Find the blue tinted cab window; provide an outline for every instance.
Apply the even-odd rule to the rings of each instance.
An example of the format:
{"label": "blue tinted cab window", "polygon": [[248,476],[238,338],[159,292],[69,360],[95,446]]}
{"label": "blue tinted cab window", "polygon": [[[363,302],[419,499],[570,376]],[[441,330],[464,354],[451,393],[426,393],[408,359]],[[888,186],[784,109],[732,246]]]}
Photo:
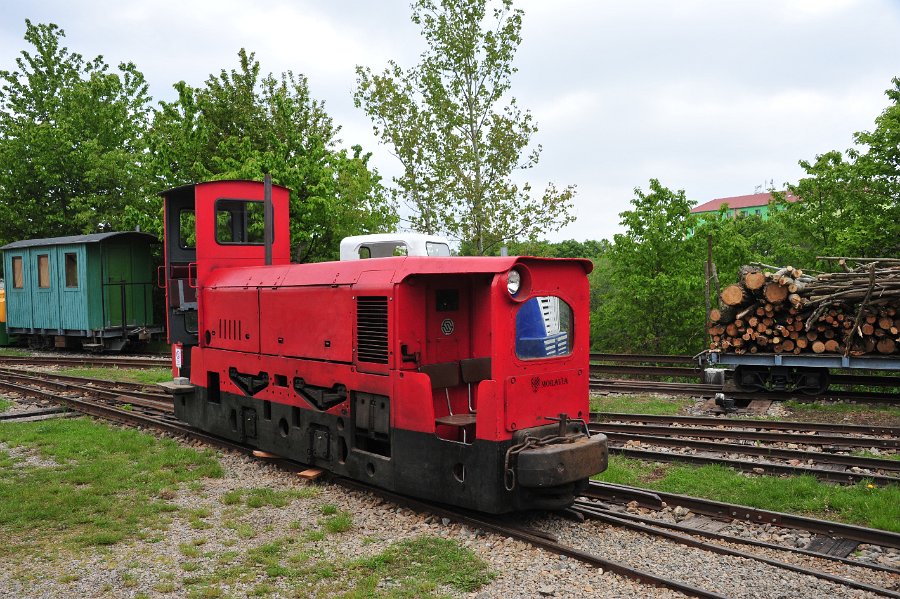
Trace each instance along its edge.
{"label": "blue tinted cab window", "polygon": [[562,299],[554,296],[540,296],[529,299],[520,306],[516,315],[516,354],[521,359],[535,359],[571,355],[573,344],[573,323],[571,307]]}

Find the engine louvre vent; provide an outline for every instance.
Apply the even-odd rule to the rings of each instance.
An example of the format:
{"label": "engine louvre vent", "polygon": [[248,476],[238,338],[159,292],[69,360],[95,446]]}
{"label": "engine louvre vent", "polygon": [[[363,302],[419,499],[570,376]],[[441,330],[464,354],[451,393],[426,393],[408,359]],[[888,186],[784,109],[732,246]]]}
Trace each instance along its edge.
{"label": "engine louvre vent", "polygon": [[388,301],[386,296],[358,296],[357,301],[356,344],[358,361],[382,364],[388,364]]}
{"label": "engine louvre vent", "polygon": [[218,333],[219,339],[226,340],[241,340],[242,336],[242,321],[238,319],[224,319],[220,318],[218,321]]}

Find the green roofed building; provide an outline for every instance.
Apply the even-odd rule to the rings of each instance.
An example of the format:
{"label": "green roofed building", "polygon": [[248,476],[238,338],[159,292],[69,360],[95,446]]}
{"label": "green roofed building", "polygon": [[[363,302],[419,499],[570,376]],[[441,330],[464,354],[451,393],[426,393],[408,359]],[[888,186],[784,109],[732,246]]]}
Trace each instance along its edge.
{"label": "green roofed building", "polygon": [[[694,207],[690,212],[701,215],[718,213],[723,204],[727,206],[726,217],[749,216],[758,216],[764,220],[768,219],[769,211],[769,204],[773,198],[772,193],[765,192],[748,195],[719,198]],[[785,198],[789,202],[797,202],[798,197],[788,193]]]}

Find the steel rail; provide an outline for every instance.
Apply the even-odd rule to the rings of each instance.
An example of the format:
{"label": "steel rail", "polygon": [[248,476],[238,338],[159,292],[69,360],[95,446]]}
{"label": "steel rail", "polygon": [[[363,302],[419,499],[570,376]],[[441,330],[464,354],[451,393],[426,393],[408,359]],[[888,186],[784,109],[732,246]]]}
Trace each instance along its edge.
{"label": "steel rail", "polygon": [[703,380],[703,370],[698,368],[694,368],[667,366],[646,366],[624,365],[604,365],[591,364],[589,370],[592,375],[603,373],[604,374],[627,374],[641,376],[648,376],[659,377],[664,376],[690,378]]}
{"label": "steel rail", "polygon": [[713,397],[718,393],[725,393],[730,397],[741,399],[767,399],[779,401],[795,398],[799,398],[807,400],[818,399],[853,400],[859,401],[895,403],[900,401],[900,394],[889,392],[859,392],[829,391],[813,396],[800,393],[776,392],[724,391],[720,385],[615,379],[591,379],[590,384],[591,391],[602,391],[624,393],[684,394],[699,397]]}
{"label": "steel rail", "polygon": [[8,414],[0,414],[0,422],[5,421],[13,421],[23,419],[54,415],[69,412],[65,407],[56,407],[54,408],[49,408],[25,411]]}
{"label": "steel rail", "polygon": [[778,512],[771,511],[660,491],[641,489],[624,485],[591,481],[588,490],[581,495],[602,500],[611,498],[626,502],[635,501],[641,506],[659,510],[663,502],[668,505],[685,507],[696,513],[720,519],[737,520],[760,523],[768,523],[783,527],[809,531],[809,532],[844,538],[885,547],[900,548],[900,534],[892,532]]}
{"label": "steel rail", "polygon": [[814,445],[824,445],[838,447],[872,447],[896,449],[900,447],[900,439],[879,437],[852,437],[837,435],[817,434],[800,434],[796,433],[730,429],[661,426],[646,424],[621,424],[605,422],[601,423],[590,423],[589,427],[593,431],[604,433],[608,432],[653,435],[668,437],[676,436],[715,439],[734,439]]}
{"label": "steel rail", "polygon": [[[44,377],[43,373],[25,374],[5,372],[0,369],[0,383],[12,381],[22,381],[31,382],[35,384],[53,388],[60,391],[77,391],[96,396],[109,401],[125,401],[130,404],[147,408],[156,409],[174,414],[174,406],[170,397],[159,393],[142,393],[130,391],[124,393],[120,390],[103,389],[102,385],[81,385],[63,381],[57,381]],[[104,382],[110,384],[115,383]]]}
{"label": "steel rail", "polygon": [[[590,371],[591,375],[606,374],[617,374],[650,377],[672,377],[687,378],[703,380],[704,369],[693,367],[642,365],[601,364],[590,364]],[[883,387],[895,387],[900,386],[900,377],[887,375],[865,375],[843,374],[832,374],[829,381],[833,385],[861,385]]]}
{"label": "steel rail", "polygon": [[171,363],[171,359],[159,358],[125,358],[121,357],[111,358],[61,356],[57,357],[41,356],[0,356],[0,364],[38,364],[66,366],[107,367],[111,366],[141,369],[163,367],[168,367]]}
{"label": "steel rail", "polygon": [[[609,440],[623,442],[631,440],[638,441],[643,444],[671,447],[681,447],[727,454],[741,454],[789,460],[794,459],[806,462],[811,461],[826,464],[889,471],[900,471],[900,460],[886,459],[830,453],[736,444],[724,444],[719,442],[703,441],[646,435],[630,435],[615,433],[605,433]],[[899,478],[890,482],[900,482]],[[868,475],[860,474],[863,478]]]}
{"label": "steel rail", "polygon": [[[169,414],[161,410],[159,406],[150,406],[149,409],[157,411],[158,416],[152,416],[114,406],[78,398],[57,394],[38,387],[13,383],[0,379],[0,389],[8,389],[24,394],[33,395],[56,402],[76,411],[103,419],[127,425],[149,427],[163,432],[188,436],[220,448],[248,454],[253,451],[245,446],[206,433],[193,428],[175,419]],[[126,396],[119,396],[116,401],[122,404],[134,403]]]}
{"label": "steel rail", "polygon": [[669,522],[635,514],[625,511],[615,510],[608,507],[602,507],[605,503],[596,503],[580,499],[575,502],[575,507],[585,506],[615,516],[669,529],[676,530],[690,534],[737,544],[741,544],[808,556],[838,562],[847,565],[877,571],[900,575],[900,569],[884,565],[861,561],[802,548],[787,546],[760,540],[705,530],[678,523]]}
{"label": "steel rail", "polygon": [[760,471],[783,475],[799,475],[808,474],[825,481],[841,483],[852,483],[868,481],[885,485],[900,483],[900,478],[876,474],[865,474],[843,471],[834,471],[820,468],[756,462],[722,457],[703,456],[692,454],[684,454],[617,447],[609,447],[609,452],[615,452],[630,458],[656,462],[684,462],[700,465],[720,465],[746,472],[756,472]]}
{"label": "steel rail", "polygon": [[622,421],[629,422],[658,423],[688,425],[708,425],[714,427],[739,428],[748,428],[768,430],[781,430],[853,434],[862,435],[869,434],[900,437],[900,427],[888,426],[840,424],[831,423],[809,422],[775,421],[744,418],[735,418],[625,413],[597,412],[590,412],[590,422]]}
{"label": "steel rail", "polygon": [[745,551],[740,551],[719,545],[698,540],[684,534],[663,530],[641,522],[633,521],[583,506],[578,509],[587,517],[599,520],[605,523],[668,539],[679,544],[722,555],[753,560],[786,570],[821,579],[844,586],[863,590],[883,596],[900,599],[900,593],[847,578],[815,570],[808,569],[792,564]]}
{"label": "steel rail", "polygon": [[[28,370],[8,369],[0,367],[0,376],[20,376],[62,383],[71,383],[75,386],[95,387],[102,390],[112,392],[121,392],[125,391],[138,397],[154,400],[154,399],[163,400],[167,398],[171,401],[171,396],[166,393],[159,391],[159,387],[153,384],[134,383],[122,381],[114,381],[59,374],[55,372],[48,372]],[[155,391],[147,391],[148,388]]]}
{"label": "steel rail", "polygon": [[613,354],[590,352],[590,362],[600,361],[607,362],[634,363],[690,363],[697,364],[698,360],[695,357],[687,355],[657,355],[625,354]]}

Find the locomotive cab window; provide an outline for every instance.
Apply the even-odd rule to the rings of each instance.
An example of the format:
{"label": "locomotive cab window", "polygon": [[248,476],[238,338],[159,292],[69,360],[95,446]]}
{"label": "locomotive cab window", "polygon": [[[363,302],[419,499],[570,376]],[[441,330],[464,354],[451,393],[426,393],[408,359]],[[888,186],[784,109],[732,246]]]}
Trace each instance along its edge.
{"label": "locomotive cab window", "polygon": [[572,309],[564,300],[555,296],[540,296],[531,298],[520,306],[516,314],[516,335],[515,344],[517,357],[521,359],[536,359],[571,355],[573,348],[574,322]]}
{"label": "locomotive cab window", "polygon": [[221,199],[216,202],[216,241],[221,244],[263,245],[265,241],[264,224],[264,202],[241,200],[229,200]]}
{"label": "locomotive cab window", "polygon": [[37,256],[38,276],[38,287],[42,289],[46,289],[50,288],[49,254],[41,254]]}
{"label": "locomotive cab window", "polygon": [[22,289],[24,285],[23,258],[19,256],[12,257],[13,285],[13,289]]}
{"label": "locomotive cab window", "polygon": [[184,209],[179,211],[179,231],[178,237],[180,249],[192,249],[196,247],[196,218],[194,209]]}

